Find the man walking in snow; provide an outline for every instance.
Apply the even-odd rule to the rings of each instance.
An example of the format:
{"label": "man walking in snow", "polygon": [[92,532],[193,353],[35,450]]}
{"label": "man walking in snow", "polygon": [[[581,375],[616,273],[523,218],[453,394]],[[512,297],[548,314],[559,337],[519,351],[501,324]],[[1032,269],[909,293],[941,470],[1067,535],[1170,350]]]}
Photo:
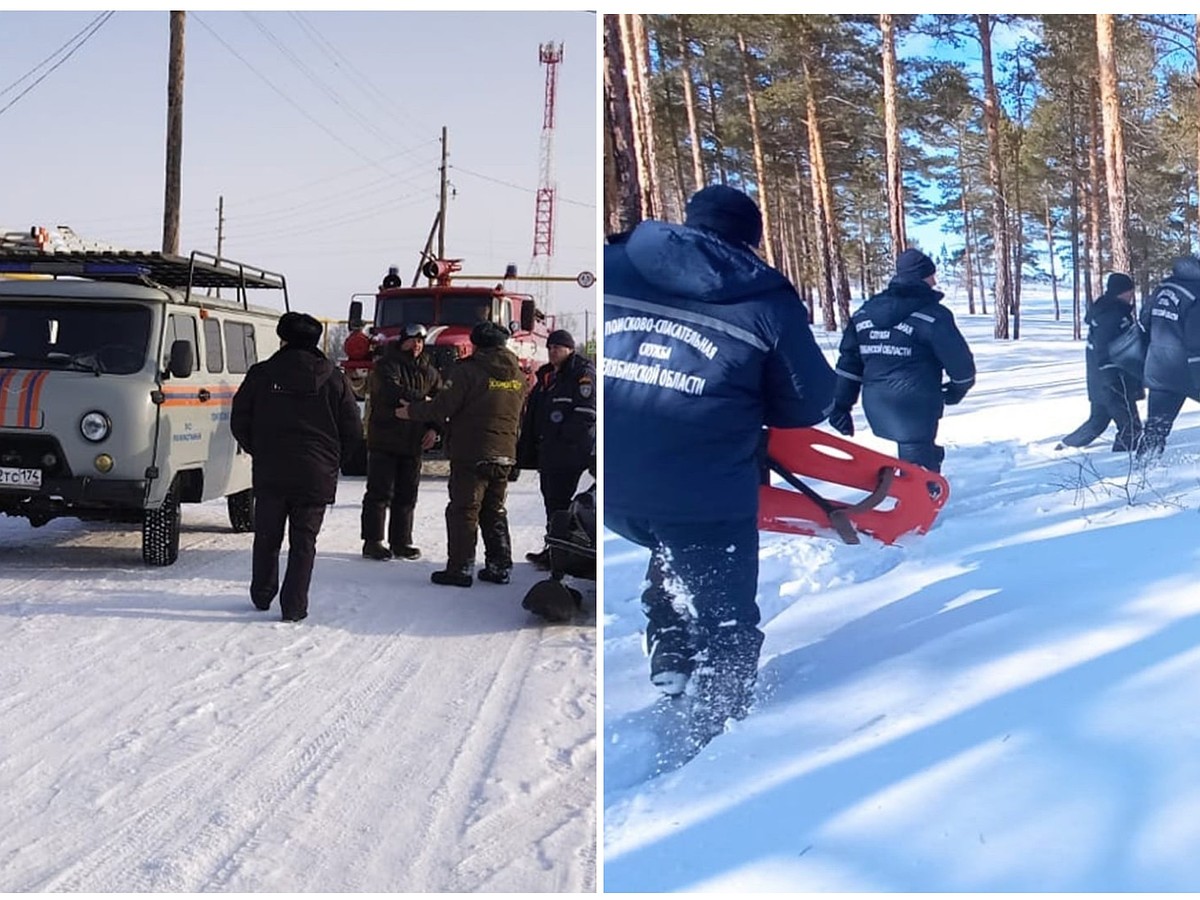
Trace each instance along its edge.
{"label": "man walking in snow", "polygon": [[1174,422],[1186,398],[1200,400],[1200,315],[1194,310],[1200,293],[1200,259],[1187,255],[1174,262],[1171,276],[1159,284],[1142,310],[1140,324],[1148,336],[1145,365],[1144,383],[1148,390],[1147,417],[1141,443],[1137,454],[1139,458],[1152,458],[1162,453]]}
{"label": "man walking in snow", "polygon": [[852,411],[861,390],[866,417],[875,435],[898,443],[898,457],[939,473],[945,449],[935,443],[944,405],[958,404],[974,384],[976,371],[972,354],[949,309],[941,305],[942,293],[934,289],[936,267],[930,258],[915,247],[907,249],[898,256],[896,273],[886,290],[865,301],[844,330],[836,371],[838,376],[830,425],[845,436],[854,435]]}
{"label": "man walking in snow", "polygon": [[[316,347],[323,330],[320,321],[308,315],[289,311],[280,318],[277,328],[282,347],[267,360],[251,366],[231,403],[230,428],[239,445],[252,456],[252,476],[255,504],[250,598],[257,609],[267,610],[278,592],[283,621],[299,621],[307,617],[309,588],[316,552],[316,541],[328,505],[334,502],[341,458],[348,456],[361,438],[362,426],[356,400],[345,374]],[[279,556],[286,527],[288,538],[287,567],[281,590],[279,582]]]}
{"label": "man walking in snow", "polygon": [[696,193],[687,204],[685,225],[647,220],[628,233],[612,237],[604,255],[605,525],[651,552],[643,604],[651,681],[667,695],[681,695],[692,679],[692,735],[700,744],[720,731],[728,718],[744,718],[751,701],[763,636],[757,603],[759,450],[763,426],[806,427],[821,421],[828,412],[835,378],[811,334],[806,309],[788,280],[754,254],[763,236],[760,209],[745,193],[725,186],[710,186]]}
{"label": "man walking in snow", "polygon": [[1110,348],[1114,340],[1131,328],[1138,328],[1133,312],[1134,282],[1125,273],[1111,273],[1107,280],[1105,293],[1092,304],[1085,319],[1089,327],[1085,356],[1087,392],[1091,407],[1090,415],[1084,423],[1062,439],[1059,447],[1086,447],[1104,433],[1110,422],[1116,422],[1118,431],[1111,449],[1115,452],[1131,452],[1136,449],[1141,436],[1141,422],[1136,403],[1145,395],[1139,378],[1120,367],[1111,357]]}

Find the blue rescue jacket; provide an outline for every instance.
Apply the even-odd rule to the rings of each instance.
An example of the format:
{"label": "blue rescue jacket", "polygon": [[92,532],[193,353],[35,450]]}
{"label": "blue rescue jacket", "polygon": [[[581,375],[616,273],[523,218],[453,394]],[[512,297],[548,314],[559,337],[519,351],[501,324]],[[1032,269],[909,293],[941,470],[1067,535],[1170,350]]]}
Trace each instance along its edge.
{"label": "blue rescue jacket", "polygon": [[1186,258],[1175,262],[1171,277],[1159,284],[1142,309],[1141,324],[1149,337],[1146,354],[1144,378],[1146,388],[1185,395],[1200,400],[1200,315],[1194,310],[1200,293],[1200,262]]}
{"label": "blue rescue jacket", "polygon": [[933,441],[944,408],[942,386],[943,371],[960,398],[974,383],[976,373],[973,355],[955,323],[953,313],[939,302],[944,295],[923,281],[892,281],[886,290],[864,302],[845,329],[840,348],[835,405],[849,410],[856,403],[861,386],[864,411],[875,435],[896,442]]}
{"label": "blue rescue jacket", "polygon": [[604,255],[604,502],[606,511],[665,522],[721,521],[756,515],[760,471],[758,453],[763,426],[804,427],[819,423],[829,413],[835,377],[811,334],[806,308],[787,279],[748,249],[723,240],[706,230],[647,220],[627,234],[611,238]]}

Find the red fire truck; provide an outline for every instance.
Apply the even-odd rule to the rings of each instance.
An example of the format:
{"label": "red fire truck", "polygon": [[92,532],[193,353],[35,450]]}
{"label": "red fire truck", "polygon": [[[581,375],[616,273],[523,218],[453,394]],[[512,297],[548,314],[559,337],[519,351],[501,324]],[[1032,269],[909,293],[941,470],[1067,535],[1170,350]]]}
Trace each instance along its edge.
{"label": "red fire truck", "polygon": [[[513,331],[508,346],[517,356],[531,385],[537,368],[549,360],[545,341],[553,328],[553,317],[536,308],[534,297],[506,289],[503,283],[516,277],[515,266],[502,276],[461,276],[461,259],[427,261],[421,271],[431,282],[425,286],[380,288],[374,296],[374,315],[369,324],[363,317],[363,300],[371,294],[353,294],[349,308],[350,333],[344,344],[345,358],[341,362],[360,400],[366,401],[368,378],[379,344],[397,337],[405,324],[419,323],[427,327],[426,351],[443,375],[453,362],[473,353],[470,334],[477,322],[490,321],[504,325]],[[365,473],[365,457],[344,464],[343,474],[352,475]]]}

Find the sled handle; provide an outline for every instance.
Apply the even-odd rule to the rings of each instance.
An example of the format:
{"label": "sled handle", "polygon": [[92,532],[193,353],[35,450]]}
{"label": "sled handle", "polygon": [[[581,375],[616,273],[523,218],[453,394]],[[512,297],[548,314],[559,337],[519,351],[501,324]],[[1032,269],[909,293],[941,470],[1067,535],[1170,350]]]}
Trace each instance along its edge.
{"label": "sled handle", "polygon": [[825,513],[832,527],[846,544],[856,545],[860,543],[859,535],[849,517],[851,513],[863,512],[875,508],[887,497],[895,477],[895,470],[889,466],[879,468],[876,487],[869,495],[854,504],[835,503],[823,497],[802,481],[793,473],[772,457],[768,456],[767,460],[769,468],[813,502]]}

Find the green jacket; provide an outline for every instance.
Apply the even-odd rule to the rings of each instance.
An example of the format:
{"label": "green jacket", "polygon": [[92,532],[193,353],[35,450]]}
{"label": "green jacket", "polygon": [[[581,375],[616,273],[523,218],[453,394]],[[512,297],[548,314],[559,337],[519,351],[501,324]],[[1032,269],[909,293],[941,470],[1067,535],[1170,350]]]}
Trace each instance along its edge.
{"label": "green jacket", "polygon": [[438,394],[430,400],[412,402],[409,407],[409,415],[413,420],[445,422],[445,452],[449,460],[471,462],[506,459],[515,462],[517,437],[527,384],[517,358],[508,348],[476,348],[472,355],[455,363]]}

